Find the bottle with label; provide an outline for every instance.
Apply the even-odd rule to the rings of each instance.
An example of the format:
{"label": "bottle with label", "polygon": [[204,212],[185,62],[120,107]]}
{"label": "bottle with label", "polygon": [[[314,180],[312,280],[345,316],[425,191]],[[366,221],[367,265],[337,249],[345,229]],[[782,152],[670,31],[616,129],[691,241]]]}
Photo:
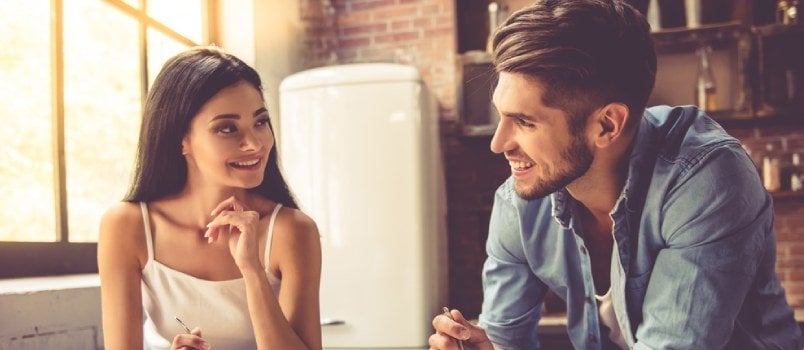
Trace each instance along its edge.
{"label": "bottle with label", "polygon": [[780,163],[778,158],[773,155],[773,144],[767,144],[766,147],[767,154],[763,158],[762,172],[763,184],[767,191],[774,192],[781,190],[780,171]]}
{"label": "bottle with label", "polygon": [[799,23],[799,19],[800,15],[798,11],[799,9],[799,0],[777,0],[776,17],[776,22],[785,25],[795,25]]}
{"label": "bottle with label", "polygon": [[790,191],[800,191],[804,187],[802,183],[804,180],[804,171],[800,164],[800,158],[799,153],[794,153],[792,156],[792,165],[790,175],[789,177],[790,181]]}
{"label": "bottle with label", "polygon": [[705,111],[710,112],[717,109],[716,96],[716,85],[713,72],[711,66],[711,60],[712,48],[708,45],[704,45],[697,50],[696,53],[698,57],[698,70],[695,88],[695,102],[697,106]]}

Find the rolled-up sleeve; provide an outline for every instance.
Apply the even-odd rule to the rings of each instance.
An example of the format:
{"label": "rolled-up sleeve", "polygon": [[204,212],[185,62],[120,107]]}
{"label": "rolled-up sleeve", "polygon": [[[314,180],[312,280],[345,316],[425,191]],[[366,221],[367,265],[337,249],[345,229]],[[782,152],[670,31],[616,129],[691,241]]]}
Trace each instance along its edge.
{"label": "rolled-up sleeve", "polygon": [[642,323],[637,327],[635,349],[721,349],[729,342],[736,319],[757,271],[757,267],[772,243],[772,202],[762,187],[753,165],[738,145],[727,145],[716,149],[690,164],[689,172],[680,174],[678,184],[667,193],[663,208],[662,235],[667,247],[658,251],[646,293],[642,310]]}
{"label": "rolled-up sleeve", "polygon": [[538,349],[538,342],[535,331],[535,327],[540,317],[541,303],[547,290],[546,285],[535,276],[528,265],[522,245],[519,220],[515,207],[499,193],[504,190],[505,184],[497,193],[490,221],[489,235],[486,246],[487,256],[483,269],[483,281],[484,297],[481,314],[479,318],[480,325],[485,329],[491,341],[501,349]]}

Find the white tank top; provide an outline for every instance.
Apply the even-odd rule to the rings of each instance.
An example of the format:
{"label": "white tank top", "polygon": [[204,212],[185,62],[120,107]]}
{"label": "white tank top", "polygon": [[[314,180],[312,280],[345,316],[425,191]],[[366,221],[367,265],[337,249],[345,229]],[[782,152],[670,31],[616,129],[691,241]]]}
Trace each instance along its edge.
{"label": "white tank top", "polygon": [[[169,349],[175,335],[186,332],[173,318],[178,317],[191,329],[196,326],[201,328],[203,337],[214,349],[257,349],[252,324],[249,316],[244,282],[242,278],[220,281],[211,281],[197,278],[169,267],[154,259],[154,250],[147,205],[140,202],[145,230],[148,259],[143,269],[141,286],[144,315],[144,347],[148,350],[156,350]],[[267,266],[269,259],[274,223],[281,204],[277,204],[270,218],[265,251],[266,273],[269,282],[278,297],[281,284],[281,280],[272,274]]]}
{"label": "white tank top", "polygon": [[[595,294],[595,298],[598,303],[599,317],[599,321],[609,329],[608,337],[613,343],[621,349],[626,350],[629,348],[628,347],[616,319],[616,314],[611,299],[611,288],[609,288],[605,295],[601,296]],[[601,334],[601,336],[606,336],[605,334]]]}

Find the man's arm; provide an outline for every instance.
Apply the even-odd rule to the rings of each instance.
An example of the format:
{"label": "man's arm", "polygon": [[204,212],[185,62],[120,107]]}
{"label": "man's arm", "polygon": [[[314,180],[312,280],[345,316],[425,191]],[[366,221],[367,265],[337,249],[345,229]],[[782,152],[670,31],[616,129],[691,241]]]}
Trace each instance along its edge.
{"label": "man's arm", "polygon": [[514,349],[535,349],[539,345],[534,331],[540,316],[541,304],[548,287],[536,277],[528,265],[522,245],[522,241],[519,218],[513,205],[500,196],[500,191],[506,190],[504,184],[495,197],[495,201],[491,216],[489,234],[486,246],[487,256],[483,269],[483,277],[484,299],[481,314],[479,318],[480,324],[485,329],[490,340],[495,344],[495,348]]}
{"label": "man's arm", "polygon": [[642,311],[643,323],[637,328],[635,349],[722,349],[730,339],[735,321],[757,272],[757,268],[764,254],[772,254],[773,241],[772,228],[772,204],[747,156],[736,144],[720,147],[706,156],[685,175],[679,176],[679,182],[667,196],[662,209],[663,217],[661,228],[667,247],[658,252],[645,297]]}

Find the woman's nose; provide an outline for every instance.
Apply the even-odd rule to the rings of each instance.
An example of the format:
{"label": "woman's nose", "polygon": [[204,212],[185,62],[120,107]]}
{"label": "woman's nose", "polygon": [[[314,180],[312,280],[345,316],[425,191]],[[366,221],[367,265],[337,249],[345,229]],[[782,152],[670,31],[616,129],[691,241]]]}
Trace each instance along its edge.
{"label": "woman's nose", "polygon": [[259,136],[254,132],[246,132],[243,137],[241,141],[241,149],[249,151],[260,149],[262,146],[262,142]]}

